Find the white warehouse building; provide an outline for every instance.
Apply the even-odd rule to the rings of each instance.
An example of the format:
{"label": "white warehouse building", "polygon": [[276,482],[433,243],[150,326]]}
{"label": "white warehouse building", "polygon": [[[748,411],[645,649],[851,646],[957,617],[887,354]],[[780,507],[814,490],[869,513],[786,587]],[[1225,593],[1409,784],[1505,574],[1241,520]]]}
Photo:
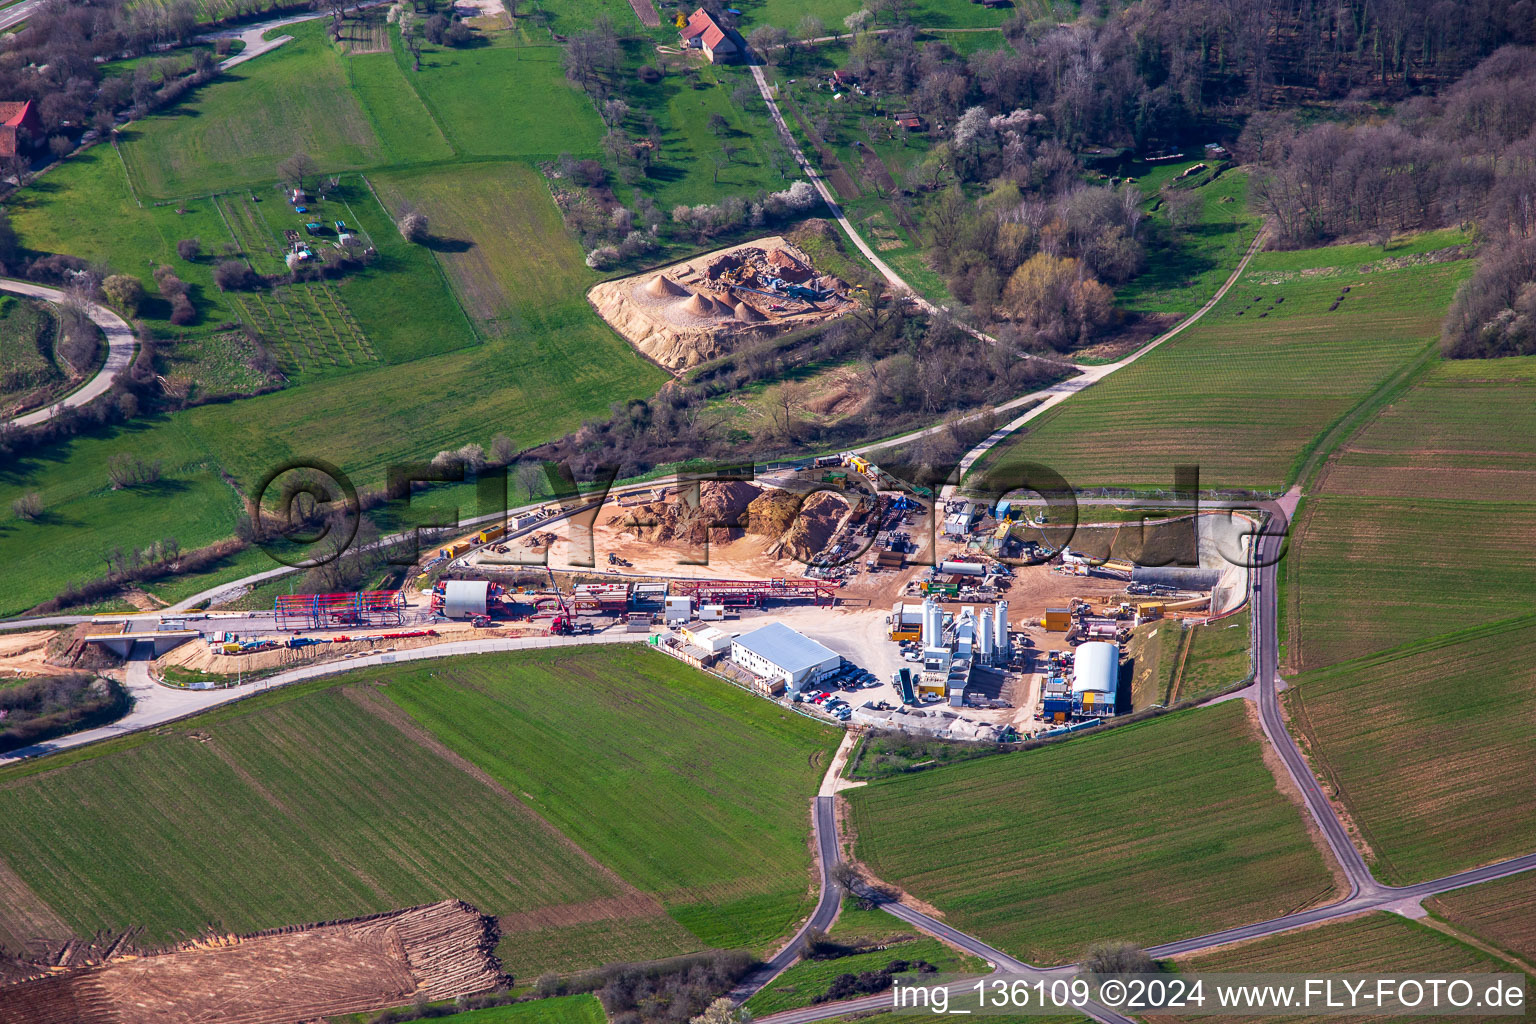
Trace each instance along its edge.
{"label": "white warehouse building", "polygon": [[731,660],[760,678],[781,681],[789,691],[799,690],[818,682],[841,667],[842,659],[837,653],[782,623],[772,623],[735,638],[731,646]]}

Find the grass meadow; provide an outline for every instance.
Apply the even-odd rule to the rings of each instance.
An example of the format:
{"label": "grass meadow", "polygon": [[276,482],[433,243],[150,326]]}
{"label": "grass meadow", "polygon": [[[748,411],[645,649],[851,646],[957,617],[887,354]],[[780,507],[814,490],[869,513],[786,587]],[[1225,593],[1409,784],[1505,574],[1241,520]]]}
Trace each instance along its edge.
{"label": "grass meadow", "polygon": [[[236,492],[220,479],[216,462],[198,442],[181,431],[166,417],[157,417],[128,426],[82,434],[53,447],[20,455],[0,466],[0,507],[6,508],[23,493],[37,492],[44,510],[32,523],[7,516],[0,520],[0,558],[27,571],[14,573],[0,593],[0,614],[15,615],[47,599],[71,581],[83,582],[106,573],[105,556],[117,547],[127,551],[175,536],[184,550],[230,536],[241,507]],[[121,451],[148,463],[161,463],[161,478],[155,483],[113,491],[106,462]]]}
{"label": "grass meadow", "polygon": [[322,21],[312,21],[280,30],[294,39],[278,49],[228,71],[172,107],[124,128],[121,148],[136,190],[145,197],[162,198],[192,195],[242,185],[268,187],[277,177],[276,166],[297,151],[307,152],[325,173],[333,173],[393,162],[405,156],[386,151],[356,95],[348,88],[341,58],[325,38]]}
{"label": "grass meadow", "polygon": [[[477,657],[369,672],[272,692],[151,734],[142,733],[0,773],[0,811],[13,826],[0,837],[0,860],[80,935],[142,924],[146,942],[196,935],[207,927],[236,931],[350,916],[452,896],[501,917],[505,967],[520,977],[626,959],[647,960],[714,946],[765,947],[788,932],[809,907],[808,809],[837,734],[638,646]],[[119,827],[128,812],[137,827]]]}
{"label": "grass meadow", "polygon": [[[1315,770],[1332,784],[1373,853],[1376,877],[1393,885],[1421,881],[1528,851],[1536,845],[1536,780],[1528,769],[1536,755],[1536,739],[1528,725],[1536,706],[1530,667],[1536,663],[1536,617],[1526,617],[1463,630],[1298,676],[1284,696],[1294,727],[1306,742]],[[1446,625],[1476,623],[1476,617],[1446,615]]]}
{"label": "grass meadow", "polygon": [[[1026,460],[1051,466],[1075,486],[1115,485],[1168,487],[1176,464],[1198,464],[1202,486],[1282,490],[1329,427],[1432,344],[1450,296],[1472,267],[1469,260],[1373,270],[1380,253],[1363,246],[1343,246],[1296,253],[1261,253],[1221,303],[1189,330],[1050,413],[996,449],[980,464],[983,470]],[[1351,287],[1341,304],[1329,311],[1344,286]]]}
{"label": "grass meadow", "polygon": [[[484,46],[459,49],[423,45],[422,72],[411,71],[411,58],[396,41],[395,60],[407,87],[414,90],[443,137],[459,156],[548,159],[566,151],[578,156],[593,156],[599,153],[604,127],[588,98],[565,80],[560,46]],[[401,134],[401,142],[409,144],[410,135]]]}
{"label": "grass meadow", "polygon": [[1095,941],[1123,939],[1146,945],[1297,910],[1329,897],[1333,884],[1295,806],[1281,794],[1262,758],[1257,730],[1239,701],[1170,716],[1019,754],[999,755],[881,782],[847,792],[857,855],[875,875],[940,908],[949,922],[1035,964],[1076,961]]}
{"label": "grass meadow", "polygon": [[1212,179],[1208,171],[1191,176],[1188,187],[1202,198],[1198,221],[1185,229],[1170,226],[1165,208],[1157,198],[1160,187],[1195,166],[1195,162],[1151,166],[1132,166],[1137,184],[1148,197],[1150,227],[1162,234],[1168,243],[1159,249],[1143,271],[1116,291],[1117,306],[1134,312],[1190,314],[1206,303],[1235,268],[1259,228],[1261,219],[1248,208],[1247,174],[1231,170]]}

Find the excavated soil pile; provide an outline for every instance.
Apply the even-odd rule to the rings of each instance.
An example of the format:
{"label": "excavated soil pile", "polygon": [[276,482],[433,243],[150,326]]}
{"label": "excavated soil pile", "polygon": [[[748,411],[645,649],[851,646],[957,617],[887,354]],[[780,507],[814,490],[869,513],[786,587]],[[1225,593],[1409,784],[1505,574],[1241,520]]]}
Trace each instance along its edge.
{"label": "excavated soil pile", "polygon": [[742,481],[700,483],[698,508],[694,507],[682,497],[669,501],[644,504],[609,517],[605,522],[656,543],[679,542],[700,544],[708,540],[722,541],[728,538],[733,527],[720,527],[716,524],[742,523],[748,510],[763,491],[758,486]]}
{"label": "excavated soil pile", "polygon": [[[780,236],[772,236],[726,250],[721,250],[644,275],[600,283],[587,296],[599,313],[642,353],[665,368],[679,371],[736,350],[744,343],[838,316],[854,307],[845,283],[832,276],[817,273],[808,255]],[[787,294],[780,284],[816,288],[830,296],[813,302]]]}
{"label": "excavated soil pile", "polygon": [[842,498],[830,492],[823,491],[812,494],[800,507],[799,512],[778,545],[778,554],[807,562],[827,545],[849,508]]}
{"label": "excavated soil pile", "polygon": [[772,489],[766,491],[748,506],[747,532],[753,534],[776,539],[783,537],[789,531],[799,510],[800,496],[784,490]]}
{"label": "excavated soil pile", "polygon": [[148,957],[129,956],[0,989],[0,1024],[199,1024],[213,1020],[246,1024],[293,1024],[334,1015],[369,1012],[416,1000],[441,1000],[491,989],[505,980],[493,951],[499,937],[494,920],[464,903],[452,900],[371,917],[242,936],[221,936]]}
{"label": "excavated soil pile", "polygon": [[523,546],[536,551],[547,550],[558,538],[557,534],[546,531],[530,534],[525,540]]}

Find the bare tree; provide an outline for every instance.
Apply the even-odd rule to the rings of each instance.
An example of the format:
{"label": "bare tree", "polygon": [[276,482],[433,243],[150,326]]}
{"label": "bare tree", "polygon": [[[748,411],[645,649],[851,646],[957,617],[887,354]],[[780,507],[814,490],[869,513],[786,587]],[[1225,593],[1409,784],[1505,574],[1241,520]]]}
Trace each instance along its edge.
{"label": "bare tree", "polygon": [[20,519],[33,522],[41,513],[43,507],[40,493],[35,491],[24,494],[13,501],[11,506],[13,514]]}
{"label": "bare tree", "polygon": [[543,480],[543,470],[537,462],[526,461],[519,464],[515,472],[517,482],[523,489],[527,497],[531,501]]}
{"label": "bare tree", "polygon": [[298,189],[303,189],[306,178],[319,175],[319,168],[315,161],[305,152],[299,151],[280,163],[277,168],[279,177],[286,181],[291,181]]}

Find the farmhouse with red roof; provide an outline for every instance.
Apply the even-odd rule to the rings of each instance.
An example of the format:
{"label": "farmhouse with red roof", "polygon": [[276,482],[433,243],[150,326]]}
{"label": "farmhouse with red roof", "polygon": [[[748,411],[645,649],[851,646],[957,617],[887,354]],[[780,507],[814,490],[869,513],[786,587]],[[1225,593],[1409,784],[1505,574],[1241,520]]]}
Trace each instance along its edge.
{"label": "farmhouse with red roof", "polygon": [[741,49],[726,30],[722,28],[706,10],[700,8],[694,12],[680,33],[684,46],[701,49],[712,63],[725,63],[735,61],[741,57]]}
{"label": "farmhouse with red roof", "polygon": [[0,101],[0,157],[14,156],[26,148],[34,146],[39,142],[43,134],[41,122],[31,101]]}

